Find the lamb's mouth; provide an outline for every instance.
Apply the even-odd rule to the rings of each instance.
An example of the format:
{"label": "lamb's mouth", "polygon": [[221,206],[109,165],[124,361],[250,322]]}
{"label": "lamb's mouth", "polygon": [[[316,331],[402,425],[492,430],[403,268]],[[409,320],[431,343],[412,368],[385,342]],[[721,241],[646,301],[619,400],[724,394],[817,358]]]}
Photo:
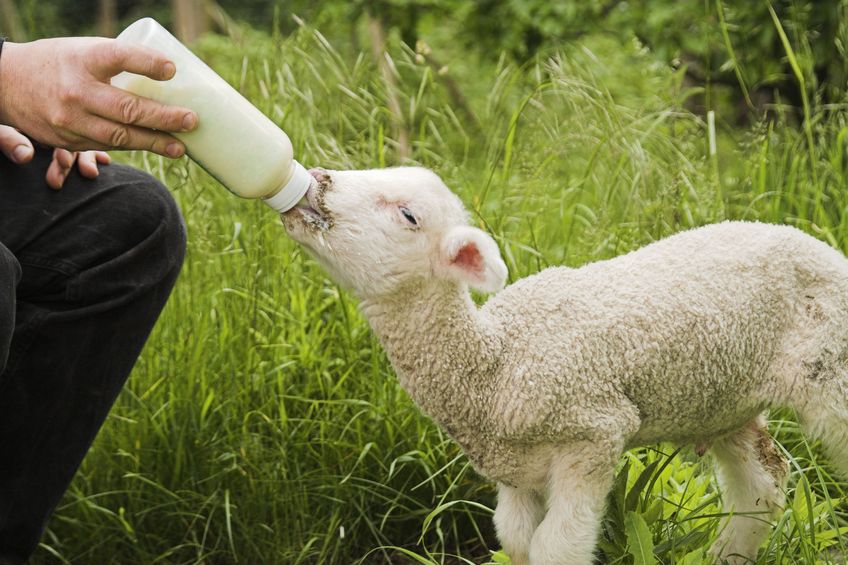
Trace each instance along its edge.
{"label": "lamb's mouth", "polygon": [[320,208],[313,207],[311,204],[305,204],[299,205],[295,208],[301,215],[302,220],[308,225],[312,227],[316,227],[326,231],[330,226],[330,220]]}
{"label": "lamb's mouth", "polygon": [[329,174],[321,169],[311,169],[307,171],[315,178],[302,200],[290,213],[298,214],[300,219],[310,228],[322,231],[326,231],[333,227],[333,216],[325,203],[325,194],[332,184],[332,180]]}

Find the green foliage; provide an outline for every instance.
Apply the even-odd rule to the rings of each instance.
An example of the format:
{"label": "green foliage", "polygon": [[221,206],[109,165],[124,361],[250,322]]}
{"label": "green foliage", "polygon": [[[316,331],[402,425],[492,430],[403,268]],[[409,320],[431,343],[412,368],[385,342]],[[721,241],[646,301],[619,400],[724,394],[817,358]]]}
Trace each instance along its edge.
{"label": "green foliage", "polygon": [[[696,84],[717,83],[731,85],[736,93],[753,89],[757,103],[783,100],[800,106],[800,95],[786,58],[786,52],[769,14],[770,4],[765,2],[733,2],[714,0],[698,3],[658,0],[567,2],[549,2],[545,0],[486,0],[461,8],[471,34],[465,35],[470,45],[481,46],[495,57],[504,49],[522,62],[537,53],[563,49],[564,45],[591,33],[609,33],[621,38],[635,37],[661,60],[686,68],[689,79]],[[830,101],[839,101],[845,92],[848,69],[846,65],[845,47],[848,36],[848,3],[844,0],[775,0],[771,5],[787,26],[798,60],[811,92],[822,91]]]}
{"label": "green foliage", "polygon": [[525,60],[534,55],[541,49],[555,48],[568,40],[599,29],[598,25],[605,15],[605,3],[595,0],[583,2],[546,2],[542,0],[483,0],[472,3],[456,2],[457,8],[464,16],[469,35],[464,36],[469,44],[481,47],[496,57],[503,51],[508,51],[516,60]]}
{"label": "green foliage", "polygon": [[627,540],[628,551],[634,558],[633,565],[654,565],[657,561],[654,555],[654,546],[651,532],[645,520],[640,514],[630,511],[625,518],[625,529]]}
{"label": "green foliage", "polygon": [[[717,498],[710,488],[709,475],[701,474],[700,466],[689,462],[681,463],[674,459],[681,451],[667,453],[647,451],[640,456],[629,456],[617,473],[615,485],[610,495],[609,508],[605,522],[605,535],[599,544],[610,562],[640,563],[672,563],[682,561],[694,554],[702,556],[705,547],[714,535]],[[686,488],[674,488],[679,484]]]}
{"label": "green foliage", "polygon": [[[290,34],[296,29],[295,15],[350,41],[355,52],[370,41],[361,22],[366,13],[377,19],[412,48],[421,37],[430,41],[448,32],[452,40],[495,62],[504,52],[521,65],[537,55],[572,51],[586,36],[609,35],[624,43],[634,40],[664,63],[683,69],[689,84],[708,88],[706,100],[697,100],[697,107],[736,113],[734,120],[750,120],[749,109],[757,117],[765,111],[784,105],[800,108],[806,96],[813,102],[841,103],[848,87],[848,0],[784,0],[679,2],[675,0],[597,0],[556,2],[538,0],[371,0],[312,2],[303,0],[218,0],[217,4],[234,19],[276,33]],[[53,2],[17,0],[30,37],[95,33],[96,0],[57,0]],[[170,4],[162,0],[117,3],[119,22],[122,26],[143,15],[152,15],[167,25],[171,22]],[[770,10],[784,23],[795,61],[791,62]],[[805,85],[796,80],[798,71],[804,78]]]}

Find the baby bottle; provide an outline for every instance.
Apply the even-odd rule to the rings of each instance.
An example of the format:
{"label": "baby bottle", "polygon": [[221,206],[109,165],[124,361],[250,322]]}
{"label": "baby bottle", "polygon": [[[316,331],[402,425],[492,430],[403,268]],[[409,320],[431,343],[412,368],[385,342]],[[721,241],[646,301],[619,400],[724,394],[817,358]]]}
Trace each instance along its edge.
{"label": "baby bottle", "polygon": [[304,196],[313,179],[301,164],[294,160],[291,141],[283,131],[152,18],[143,18],[132,24],[117,37],[118,41],[142,45],[165,54],[174,64],[177,72],[169,81],[157,81],[138,75],[124,72],[114,77],[111,82],[115,86],[162,103],[187,107],[198,115],[198,126],[193,132],[173,134],[185,144],[188,155],[237,196],[248,198],[260,198],[273,209],[284,212],[294,207]]}

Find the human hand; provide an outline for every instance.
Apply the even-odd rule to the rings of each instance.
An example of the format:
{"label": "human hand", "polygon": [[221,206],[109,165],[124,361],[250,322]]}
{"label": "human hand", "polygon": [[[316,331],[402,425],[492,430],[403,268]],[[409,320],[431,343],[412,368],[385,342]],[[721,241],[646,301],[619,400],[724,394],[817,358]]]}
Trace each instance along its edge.
{"label": "human hand", "polygon": [[184,145],[168,133],[190,131],[196,127],[197,115],[189,109],[164,105],[111,86],[110,79],[124,70],[158,80],[168,80],[175,74],[175,66],[162,54],[150,49],[101,38],[57,38],[24,43],[5,43],[0,60],[0,123],[13,126],[32,138],[45,144],[69,150],[142,149],[175,159],[185,153]]}
{"label": "human hand", "polygon": [[[99,151],[72,152],[59,148],[55,148],[51,163],[48,167],[45,180],[52,189],[60,189],[76,161],[81,176],[91,179],[95,178],[99,175],[98,164],[107,164],[111,162],[111,158],[106,152]],[[12,127],[0,125],[0,151],[15,163],[23,165],[31,161],[34,155],[34,149],[31,142],[28,138]]]}

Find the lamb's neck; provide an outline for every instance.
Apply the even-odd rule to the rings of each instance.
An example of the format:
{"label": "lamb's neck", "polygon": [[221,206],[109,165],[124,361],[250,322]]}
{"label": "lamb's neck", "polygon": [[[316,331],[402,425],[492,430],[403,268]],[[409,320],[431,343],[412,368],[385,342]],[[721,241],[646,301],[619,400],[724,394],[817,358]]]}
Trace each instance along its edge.
{"label": "lamb's neck", "polygon": [[493,381],[500,355],[501,343],[496,326],[474,305],[467,289],[457,283],[442,281],[430,281],[402,289],[390,297],[363,301],[362,309],[391,359],[401,384],[419,406],[453,435],[471,431],[468,427],[480,424],[495,385]]}

